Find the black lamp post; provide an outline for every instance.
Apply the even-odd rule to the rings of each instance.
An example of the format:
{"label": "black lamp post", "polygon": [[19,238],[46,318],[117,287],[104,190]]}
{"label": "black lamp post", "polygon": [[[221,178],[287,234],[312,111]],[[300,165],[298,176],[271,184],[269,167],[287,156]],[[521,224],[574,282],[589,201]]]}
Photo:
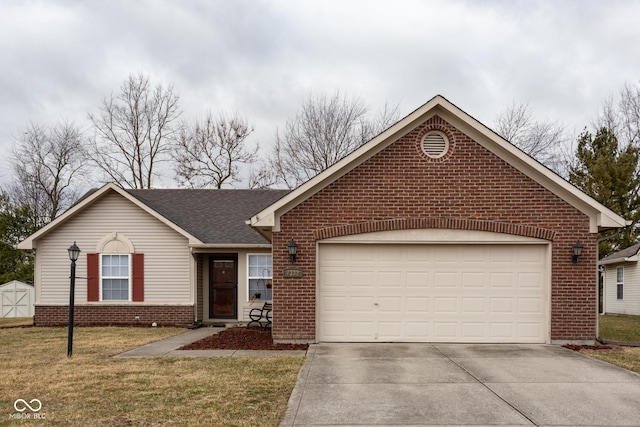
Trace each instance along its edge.
{"label": "black lamp post", "polygon": [[69,316],[68,333],[68,341],[67,356],[72,357],[73,335],[74,313],[75,278],[76,272],[76,262],[78,258],[81,251],[74,241],[73,245],[68,248],[68,252],[71,263],[70,290]]}

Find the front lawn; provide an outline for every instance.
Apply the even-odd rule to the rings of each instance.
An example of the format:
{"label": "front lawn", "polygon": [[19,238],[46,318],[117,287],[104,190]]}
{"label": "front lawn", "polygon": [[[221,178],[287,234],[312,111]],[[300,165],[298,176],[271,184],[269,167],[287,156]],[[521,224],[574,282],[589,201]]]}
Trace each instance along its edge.
{"label": "front lawn", "polygon": [[12,318],[6,317],[8,318],[0,318],[0,328],[7,327],[24,326],[28,326],[33,325],[33,317],[24,317]]}
{"label": "front lawn", "polygon": [[[640,343],[640,316],[599,315],[599,323],[600,337],[606,341],[614,341]],[[640,347],[624,347],[614,346],[609,350],[581,350],[581,352],[597,359],[605,361],[635,372],[640,373]]]}
{"label": "front lawn", "polygon": [[636,343],[640,343],[640,316],[618,315],[599,315],[599,327],[600,337],[605,340],[627,342]]}
{"label": "front lawn", "polygon": [[[0,329],[0,425],[36,425],[33,419],[16,420],[18,412],[13,406],[18,398],[28,402],[37,398],[43,405],[36,415],[46,420],[41,425],[88,426],[172,425],[245,426],[277,426],[284,415],[289,397],[304,359],[300,357],[240,358],[175,358],[115,359],[111,356],[140,345],[180,333],[185,330],[174,328],[75,328],[73,358],[66,358],[67,332],[65,328],[34,328]],[[29,408],[21,414],[31,415]]]}

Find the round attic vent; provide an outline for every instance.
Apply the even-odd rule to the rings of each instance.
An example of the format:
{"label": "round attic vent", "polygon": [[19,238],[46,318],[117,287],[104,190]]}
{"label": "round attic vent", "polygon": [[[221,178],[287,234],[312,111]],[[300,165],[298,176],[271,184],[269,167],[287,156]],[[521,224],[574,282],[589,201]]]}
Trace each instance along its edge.
{"label": "round attic vent", "polygon": [[435,159],[439,158],[445,155],[449,148],[449,143],[448,139],[444,134],[439,132],[431,131],[424,136],[422,140],[421,147],[424,153],[428,156]]}

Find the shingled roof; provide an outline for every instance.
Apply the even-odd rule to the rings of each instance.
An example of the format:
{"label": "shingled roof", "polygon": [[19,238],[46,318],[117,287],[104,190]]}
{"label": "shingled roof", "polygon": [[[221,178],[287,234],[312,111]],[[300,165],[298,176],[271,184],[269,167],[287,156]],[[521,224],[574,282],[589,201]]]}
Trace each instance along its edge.
{"label": "shingled roof", "polygon": [[287,194],[289,190],[264,189],[260,190],[218,189],[127,189],[128,193],[170,221],[207,244],[262,244],[269,243],[265,238],[244,222],[255,214]]}
{"label": "shingled roof", "polygon": [[636,243],[636,244],[622,250],[609,255],[600,260],[598,264],[609,264],[617,262],[621,262],[628,258],[634,257],[640,250],[640,243]]}

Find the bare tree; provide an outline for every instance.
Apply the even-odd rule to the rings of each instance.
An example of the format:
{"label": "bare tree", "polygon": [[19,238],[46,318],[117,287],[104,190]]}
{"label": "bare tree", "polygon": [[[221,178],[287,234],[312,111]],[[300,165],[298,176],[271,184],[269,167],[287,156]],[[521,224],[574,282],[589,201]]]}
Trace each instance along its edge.
{"label": "bare tree", "polygon": [[523,151],[543,164],[558,173],[563,174],[564,157],[563,152],[566,139],[564,126],[558,122],[547,119],[540,121],[536,120],[530,107],[526,102],[518,104],[514,102],[497,116],[494,124],[495,132],[519,148]]}
{"label": "bare tree", "polygon": [[248,186],[252,189],[263,189],[270,188],[278,184],[278,178],[275,172],[268,163],[257,162],[252,165],[249,172],[249,182]]}
{"label": "bare tree", "polygon": [[247,138],[254,131],[245,119],[236,114],[229,116],[221,114],[215,119],[210,112],[203,121],[196,120],[191,124],[183,123],[178,136],[174,158],[176,162],[176,174],[179,184],[194,188],[221,188],[225,184],[232,184],[240,181],[239,172],[239,164],[251,163],[256,160],[258,147],[251,149],[247,148]]}
{"label": "bare tree", "polygon": [[640,146],[640,84],[634,85],[627,83],[620,92],[617,104],[612,96],[608,97],[603,103],[596,118],[592,123],[593,129],[599,129],[603,127],[611,130],[623,144],[627,144]]}
{"label": "bare tree", "polygon": [[95,136],[88,154],[98,168],[104,172],[108,179],[124,187],[137,188],[152,188],[154,181],[154,177],[158,176],[157,167],[159,163],[170,160],[171,142],[175,132],[173,125],[180,115],[179,96],[174,93],[172,86],[165,88],[160,84],[152,87],[147,76],[131,74],[123,83],[117,96],[112,95],[108,98],[104,98],[98,114],[88,114],[95,130]]}
{"label": "bare tree", "polygon": [[279,181],[291,188],[296,187],[332,165],[388,127],[397,120],[397,108],[386,107],[375,119],[367,118],[369,110],[360,99],[348,99],[336,91],[332,97],[321,95],[313,98],[310,94],[293,118],[287,120],[284,131],[276,131],[274,151],[270,163]]}
{"label": "bare tree", "polygon": [[33,124],[23,130],[17,138],[11,154],[11,161],[15,179],[10,188],[11,197],[17,204],[28,206],[36,215],[40,225],[47,224],[78,199],[80,189],[78,185],[81,177],[86,170],[83,154],[84,144],[82,133],[74,124],[67,122],[62,122],[50,128]]}

